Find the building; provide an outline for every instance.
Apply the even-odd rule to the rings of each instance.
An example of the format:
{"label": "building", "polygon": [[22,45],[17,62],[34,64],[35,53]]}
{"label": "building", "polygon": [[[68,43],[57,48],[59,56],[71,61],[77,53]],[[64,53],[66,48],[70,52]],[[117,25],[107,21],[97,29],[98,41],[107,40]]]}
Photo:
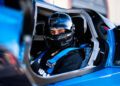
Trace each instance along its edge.
{"label": "building", "polygon": [[75,9],[84,8],[92,9],[103,14],[105,16],[109,18],[114,24],[119,25],[120,25],[120,9],[119,11],[120,5],[119,6],[120,0],[42,0],[46,2],[62,8],[68,9],[75,8]]}

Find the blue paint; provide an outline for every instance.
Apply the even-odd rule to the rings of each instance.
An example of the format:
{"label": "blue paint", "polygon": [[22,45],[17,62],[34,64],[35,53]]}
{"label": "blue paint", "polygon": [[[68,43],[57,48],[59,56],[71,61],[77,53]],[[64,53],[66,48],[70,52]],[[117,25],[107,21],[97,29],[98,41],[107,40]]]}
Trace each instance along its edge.
{"label": "blue paint", "polygon": [[84,75],[80,77],[78,77],[71,79],[59,82],[54,84],[48,85],[49,86],[120,86],[120,68],[114,68],[116,67],[112,68],[106,68],[99,71]]}
{"label": "blue paint", "polygon": [[18,57],[19,51],[19,41],[22,29],[23,15],[24,14],[20,11],[15,10],[1,6],[0,7],[0,46],[4,47],[11,51],[14,55]]}
{"label": "blue paint", "polygon": [[4,5],[4,0],[0,0],[0,5]]}
{"label": "blue paint", "polygon": [[109,46],[108,58],[106,64],[106,66],[112,66],[113,65],[113,61],[115,52],[115,38],[113,30],[108,30],[107,33],[108,33],[107,38],[107,42]]}

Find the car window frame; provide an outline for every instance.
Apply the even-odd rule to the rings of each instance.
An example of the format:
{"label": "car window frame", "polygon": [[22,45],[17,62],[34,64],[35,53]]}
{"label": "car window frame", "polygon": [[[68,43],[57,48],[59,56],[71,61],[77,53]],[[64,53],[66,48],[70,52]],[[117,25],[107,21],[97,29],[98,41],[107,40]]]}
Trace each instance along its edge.
{"label": "car window frame", "polygon": [[[29,49],[30,45],[30,44],[25,45],[29,47],[27,48],[26,49],[25,55],[24,57],[26,66],[27,69],[26,69],[28,72],[33,78],[34,81],[35,79],[35,82],[41,85],[52,83],[56,83],[55,82],[64,80],[76,77],[80,76],[79,77],[89,73],[91,73],[101,69],[102,68],[104,67],[99,66],[95,67],[97,66],[94,66],[92,62],[95,61],[93,60],[97,58],[92,58],[95,56],[91,55],[91,58],[89,62],[88,61],[89,66],[87,66],[84,68],[68,72],[52,76],[51,76],[47,78],[42,77],[33,72],[30,66],[29,59],[30,54],[29,56],[30,47]],[[97,47],[99,48],[99,44],[97,40],[96,40],[98,36],[95,30],[95,28],[91,19],[89,15],[83,10],[82,9],[80,10],[75,11],[73,10],[70,11],[69,9],[68,11],[61,9],[63,10],[59,10],[60,12],[64,12],[69,13],[69,12],[73,13],[76,12],[81,14],[79,15],[84,15],[82,16],[86,15],[86,18],[89,28],[91,28],[90,30],[92,33],[93,38],[91,40],[93,41],[94,47],[94,52],[96,49],[96,43],[98,44]],[[34,28],[34,30],[37,22],[37,11],[35,11],[35,12],[34,20],[35,18],[34,26],[35,24]],[[41,4],[39,4],[37,3],[35,8],[37,8],[34,10],[37,10]],[[53,10],[51,13],[54,12]],[[98,50],[97,52],[99,52],[99,49]],[[97,54],[98,53],[94,54],[97,55]]]}

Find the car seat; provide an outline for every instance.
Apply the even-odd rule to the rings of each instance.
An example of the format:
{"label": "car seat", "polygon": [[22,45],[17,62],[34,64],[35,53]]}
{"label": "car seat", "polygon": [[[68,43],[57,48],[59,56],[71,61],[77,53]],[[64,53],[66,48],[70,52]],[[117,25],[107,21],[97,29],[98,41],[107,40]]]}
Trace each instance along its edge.
{"label": "car seat", "polygon": [[83,58],[84,59],[80,68],[82,68],[86,66],[87,66],[87,64],[91,55],[92,50],[92,46],[91,37],[92,37],[90,31],[86,22],[82,17],[74,17],[72,18],[74,25],[75,23],[75,36],[76,46],[80,48],[80,52],[82,52]]}

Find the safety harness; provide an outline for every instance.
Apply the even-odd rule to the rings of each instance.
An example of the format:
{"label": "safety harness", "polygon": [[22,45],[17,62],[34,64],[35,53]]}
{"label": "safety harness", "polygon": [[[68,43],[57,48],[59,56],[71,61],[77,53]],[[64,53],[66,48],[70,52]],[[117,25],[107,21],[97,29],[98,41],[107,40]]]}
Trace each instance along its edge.
{"label": "safety harness", "polygon": [[[88,44],[83,44],[78,48],[67,48],[63,50],[56,55],[51,59],[47,60],[46,66],[50,67],[47,69],[47,73],[50,74],[52,73],[56,64],[59,59],[66,55],[71,51],[85,48],[87,45]],[[44,56],[48,50],[47,50],[43,52],[42,52],[37,59],[34,60],[34,62],[36,62]]]}
{"label": "safety harness", "polygon": [[72,51],[73,50],[80,49],[78,48],[67,48],[63,50],[56,55],[51,59],[47,60],[46,66],[47,65],[49,67],[47,71],[50,75],[53,71],[54,69],[54,67],[59,59],[68,54],[68,52]]}

